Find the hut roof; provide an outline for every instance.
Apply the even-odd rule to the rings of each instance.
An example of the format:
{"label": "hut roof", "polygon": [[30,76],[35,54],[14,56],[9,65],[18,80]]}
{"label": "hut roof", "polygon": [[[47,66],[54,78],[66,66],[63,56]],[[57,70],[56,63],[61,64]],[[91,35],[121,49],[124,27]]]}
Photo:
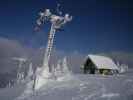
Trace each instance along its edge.
{"label": "hut roof", "polygon": [[115,64],[111,58],[103,56],[97,55],[88,55],[87,60],[89,58],[96,66],[98,69],[113,69],[118,70],[118,68],[116,64]]}

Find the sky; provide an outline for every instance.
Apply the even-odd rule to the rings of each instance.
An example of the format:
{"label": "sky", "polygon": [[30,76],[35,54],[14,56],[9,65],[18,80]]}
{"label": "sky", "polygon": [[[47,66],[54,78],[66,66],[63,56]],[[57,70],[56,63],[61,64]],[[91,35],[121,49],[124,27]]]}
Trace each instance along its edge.
{"label": "sky", "polygon": [[68,13],[73,16],[73,20],[64,27],[64,31],[56,32],[56,34],[54,46],[57,50],[59,50],[67,52],[73,52],[73,51],[85,53],[108,52],[133,52],[133,27],[132,29],[133,23],[133,12],[132,14],[133,8],[133,4],[131,1],[127,0],[72,0],[9,0],[0,0],[0,37],[2,37],[13,40],[17,40],[18,41],[22,44],[28,47],[37,48],[45,47],[47,42],[48,34],[50,27],[48,24],[44,25],[42,29],[38,32],[34,32],[35,23],[37,18],[38,18],[38,13],[42,10],[46,8],[52,9],[52,12],[55,14],[56,10],[57,3],[61,3],[61,10],[65,13],[63,14]]}

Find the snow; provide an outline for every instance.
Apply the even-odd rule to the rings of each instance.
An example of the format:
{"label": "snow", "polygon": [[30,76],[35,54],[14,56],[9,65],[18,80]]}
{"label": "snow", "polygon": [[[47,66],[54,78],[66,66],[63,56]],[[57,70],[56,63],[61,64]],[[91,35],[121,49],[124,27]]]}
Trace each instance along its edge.
{"label": "snow", "polygon": [[110,98],[120,96],[119,93],[110,93],[106,94],[102,94],[102,96],[100,97],[105,98]]}
{"label": "snow", "polygon": [[35,86],[35,90],[37,90],[41,88],[42,86],[46,84],[48,80],[51,76],[51,73],[49,73],[49,69],[46,69],[49,67],[47,67],[43,70],[42,70],[38,68],[36,74],[37,72],[36,81],[35,85],[36,84]]}
{"label": "snow", "polygon": [[64,76],[64,80],[59,81],[57,80],[48,80],[46,84],[40,89],[38,91],[23,95],[21,95],[25,93],[23,92],[27,87],[26,88],[24,84],[15,85],[17,86],[13,88],[8,88],[1,90],[0,91],[0,96],[1,100],[45,100],[43,99],[48,100],[133,100],[133,77],[131,76],[122,75],[112,76],[93,75],[85,75],[79,74],[75,75],[73,74],[70,76]]}
{"label": "snow", "polygon": [[118,69],[117,65],[113,62],[111,58],[103,56],[95,55],[88,55],[87,59],[90,58],[95,65],[100,69],[117,69],[118,71]]}
{"label": "snow", "polygon": [[30,63],[28,73],[27,77],[29,80],[32,76],[34,72],[33,71],[32,63]]}
{"label": "snow", "polygon": [[121,64],[117,62],[117,66],[119,67],[119,73],[123,73],[128,71],[128,65],[124,64]]}
{"label": "snow", "polygon": [[[57,66],[53,66],[57,69],[52,71],[51,77],[43,77],[41,73],[40,73],[42,69],[38,67],[37,71],[36,72],[40,80],[37,80],[36,84],[37,86],[35,90],[33,90],[33,86],[32,88],[34,81],[32,80],[28,80],[28,78],[25,82],[17,84],[14,87],[10,88],[1,89],[0,92],[0,99],[3,100],[50,100],[133,100],[133,78],[131,73],[133,73],[133,71],[129,74],[125,74],[109,76],[97,75],[93,75],[75,74],[68,70],[67,58],[66,57],[62,60],[59,60],[57,64]],[[32,67],[30,67],[28,77],[31,76],[32,71]],[[54,76],[55,78],[52,77]]]}

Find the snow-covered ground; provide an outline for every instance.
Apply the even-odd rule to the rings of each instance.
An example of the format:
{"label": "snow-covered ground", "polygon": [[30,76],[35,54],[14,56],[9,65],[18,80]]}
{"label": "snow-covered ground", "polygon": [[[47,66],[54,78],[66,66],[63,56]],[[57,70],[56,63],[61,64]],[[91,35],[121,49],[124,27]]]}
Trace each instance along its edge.
{"label": "snow-covered ground", "polygon": [[126,75],[110,76],[93,75],[89,75],[75,74],[77,75],[73,75],[66,77],[63,78],[65,79],[57,80],[49,80],[47,84],[46,84],[40,89],[38,91],[31,94],[23,95],[23,91],[26,90],[26,86],[25,84],[21,84],[17,85],[13,88],[9,88],[3,89],[0,90],[0,100],[133,100],[133,76]]}

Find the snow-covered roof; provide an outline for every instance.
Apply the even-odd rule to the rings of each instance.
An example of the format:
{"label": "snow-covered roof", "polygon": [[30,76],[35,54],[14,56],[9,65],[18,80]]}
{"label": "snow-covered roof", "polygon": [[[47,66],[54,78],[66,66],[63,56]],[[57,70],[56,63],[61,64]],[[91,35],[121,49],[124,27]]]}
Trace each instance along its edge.
{"label": "snow-covered roof", "polygon": [[94,64],[95,64],[98,69],[114,69],[118,70],[118,68],[116,64],[115,64],[111,58],[103,56],[97,55],[88,55],[87,60],[89,57]]}

